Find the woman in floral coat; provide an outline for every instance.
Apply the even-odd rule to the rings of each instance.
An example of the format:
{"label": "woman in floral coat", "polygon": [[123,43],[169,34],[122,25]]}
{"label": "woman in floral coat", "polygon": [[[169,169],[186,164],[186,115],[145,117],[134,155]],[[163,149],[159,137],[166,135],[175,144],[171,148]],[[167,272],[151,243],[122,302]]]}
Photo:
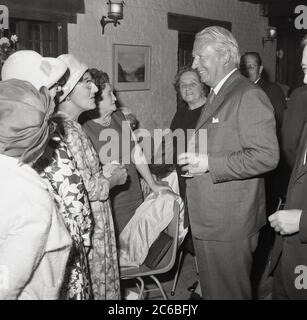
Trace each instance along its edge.
{"label": "woman in floral coat", "polygon": [[110,188],[116,185],[122,184],[126,181],[127,175],[126,169],[119,165],[115,170],[111,178],[107,179],[103,176],[98,157],[89,139],[81,126],[77,121],[80,114],[86,110],[95,109],[95,95],[97,88],[93,82],[91,76],[87,70],[89,68],[78,61],[71,55],[63,55],[58,58],[63,60],[68,66],[70,70],[70,76],[65,86],[64,93],[60,98],[59,112],[58,113],[63,119],[65,134],[65,140],[75,160],[82,177],[89,196],[90,204],[94,217],[95,224],[92,242],[92,249],[89,256],[90,270],[94,299],[99,300],[115,300],[120,298],[120,288],[118,264],[116,243],[111,210],[108,198]]}
{"label": "woman in floral coat", "polygon": [[[61,292],[60,299],[79,300],[87,300],[92,298],[87,253],[91,244],[92,216],[86,191],[80,173],[76,168],[76,164],[58,129],[54,134],[52,139],[43,158],[36,164],[36,168],[40,175],[50,183],[52,192],[58,206],[59,213],[63,216],[66,227],[73,241],[72,247],[68,261]],[[54,151],[50,163],[46,166],[48,150]]]}
{"label": "woman in floral coat", "polygon": [[[53,193],[59,212],[62,216],[66,227],[73,241],[72,248],[66,268],[64,280],[61,291],[61,299],[68,299],[77,300],[90,299],[92,295],[91,291],[87,257],[86,252],[90,245],[90,236],[92,228],[92,214],[90,210],[87,194],[81,176],[71,155],[64,141],[61,133],[60,126],[58,126],[47,146],[44,154],[35,165],[34,167],[49,184],[50,190]],[[61,91],[60,83],[67,69],[67,65],[59,59],[53,58],[44,58],[36,52],[31,50],[20,50],[10,56],[4,64],[1,75],[3,80],[14,78],[27,81],[34,85],[38,90],[44,86],[48,88],[51,99],[50,102],[54,106],[55,100],[57,100]]]}

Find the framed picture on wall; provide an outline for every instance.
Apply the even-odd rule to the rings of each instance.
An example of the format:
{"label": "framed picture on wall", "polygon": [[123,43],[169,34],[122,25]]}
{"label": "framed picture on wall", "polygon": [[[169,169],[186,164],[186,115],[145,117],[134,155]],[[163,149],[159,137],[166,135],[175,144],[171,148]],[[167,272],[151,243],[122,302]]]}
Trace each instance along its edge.
{"label": "framed picture on wall", "polygon": [[113,82],[114,88],[118,91],[143,90],[149,90],[150,88],[151,50],[151,46],[135,45],[117,44],[113,44]]}

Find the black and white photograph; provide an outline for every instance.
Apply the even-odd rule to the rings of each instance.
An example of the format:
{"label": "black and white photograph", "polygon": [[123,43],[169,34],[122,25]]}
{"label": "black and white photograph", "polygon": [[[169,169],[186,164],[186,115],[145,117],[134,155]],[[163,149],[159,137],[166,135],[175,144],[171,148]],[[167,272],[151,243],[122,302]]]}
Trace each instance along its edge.
{"label": "black and white photograph", "polygon": [[252,301],[277,308],[271,301],[307,299],[307,0],[0,0],[0,300],[55,300],[100,301],[102,318],[127,319],[131,316],[142,319],[158,316],[196,319],[206,313],[210,301]]}

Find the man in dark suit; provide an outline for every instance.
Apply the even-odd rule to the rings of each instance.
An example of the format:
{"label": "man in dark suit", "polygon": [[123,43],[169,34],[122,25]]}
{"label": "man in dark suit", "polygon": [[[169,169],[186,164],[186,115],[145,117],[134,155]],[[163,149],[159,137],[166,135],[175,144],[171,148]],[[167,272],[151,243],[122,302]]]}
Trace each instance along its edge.
{"label": "man in dark suit", "polygon": [[[271,225],[277,233],[271,261],[270,269],[274,276],[273,287],[273,299],[307,299],[307,199],[306,195],[307,187],[307,128],[304,126],[297,151],[295,163],[291,176],[287,194],[287,198],[284,210],[280,210],[271,215],[269,218]],[[307,84],[307,35],[302,42],[304,48],[302,59],[302,66],[304,73],[304,83]]]}
{"label": "man in dark suit", "polygon": [[264,69],[261,58],[258,52],[246,52],[241,58],[240,66],[240,70],[243,75],[253,82],[261,87],[267,95],[274,108],[276,123],[277,134],[279,135],[282,125],[284,112],[286,108],[286,101],[285,96],[282,89],[278,84],[270,82],[264,79],[263,75]]}
{"label": "man in dark suit", "polygon": [[[247,52],[241,57],[240,68],[241,73],[253,82],[261,87],[267,95],[274,109],[276,124],[276,132],[279,143],[281,146],[281,130],[283,121],[284,113],[286,109],[286,99],[282,89],[278,84],[267,81],[263,78],[264,69],[261,58],[258,52]],[[266,189],[266,198],[267,212],[270,214],[275,211],[278,201],[278,197],[285,195],[290,173],[288,168],[285,163],[282,150],[281,149],[282,154],[281,155],[280,162],[277,169],[267,174],[265,179]]]}
{"label": "man in dark suit", "polygon": [[[258,52],[247,52],[241,56],[240,69],[241,73],[250,80],[261,87],[268,97],[273,106],[276,123],[276,131],[279,144],[281,146],[281,130],[284,114],[286,107],[286,100],[282,89],[278,84],[270,82],[264,79],[264,69],[261,58]],[[268,275],[267,261],[274,242],[274,238],[275,234],[268,223],[261,231],[259,238],[258,247],[254,255],[253,276],[252,276],[255,286],[255,290],[257,290],[260,298],[264,298],[268,293],[267,288],[270,288],[271,280]],[[285,196],[290,174],[290,170],[286,164],[282,150],[281,151],[280,161],[277,168],[265,175],[266,207],[267,216],[268,216],[275,212],[280,198]],[[260,283],[259,281],[262,276],[262,280]]]}
{"label": "man in dark suit", "polygon": [[290,167],[292,169],[294,165],[296,157],[301,136],[304,128],[307,122],[307,86],[306,84],[298,88],[293,91],[289,99],[287,108],[284,115],[284,119],[281,132],[282,140],[282,148],[284,152],[287,163]]}
{"label": "man in dark suit", "polygon": [[221,27],[208,27],[196,35],[193,51],[193,67],[197,69],[201,76],[201,80],[212,88],[207,103],[198,121],[193,139],[189,141],[188,152],[178,156],[179,164],[183,165],[183,171],[187,171],[193,177],[187,180],[187,197],[192,234],[198,263],[202,292],[205,299],[251,299],[250,275],[252,262],[252,252],[256,249],[259,229],[265,224],[265,198],[264,181],[260,175],[275,168],[279,159],[279,150],[277,141],[273,108],[268,98],[263,91],[240,74],[237,69],[240,59],[237,41],[229,31]]}
{"label": "man in dark suit", "polygon": [[[294,90],[291,95],[288,102],[288,106],[284,116],[281,135],[282,135],[282,145],[288,165],[293,168],[297,155],[301,137],[306,126],[307,120],[307,77],[304,66],[303,71],[305,72],[304,79],[304,85]],[[306,35],[302,41],[302,47],[305,48],[307,41]],[[303,54],[302,64],[306,58]]]}

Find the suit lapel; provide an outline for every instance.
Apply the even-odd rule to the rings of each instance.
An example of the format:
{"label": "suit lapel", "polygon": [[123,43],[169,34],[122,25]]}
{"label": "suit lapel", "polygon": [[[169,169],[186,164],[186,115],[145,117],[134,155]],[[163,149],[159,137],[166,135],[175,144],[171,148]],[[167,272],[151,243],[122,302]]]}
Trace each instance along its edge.
{"label": "suit lapel", "polygon": [[257,85],[265,91],[267,86],[266,82],[264,80],[260,78],[258,82],[257,81]]}
{"label": "suit lapel", "polygon": [[237,69],[225,82],[220,90],[211,104],[205,105],[203,109],[200,117],[196,126],[196,132],[208,122],[208,120],[212,118],[216,113],[219,108],[222,104],[225,98],[225,95],[230,91],[234,81],[240,74],[240,73]]}
{"label": "suit lapel", "polygon": [[213,104],[209,104],[203,108],[202,113],[196,127],[196,131],[197,131],[206,124],[209,119],[214,115],[217,110],[221,105],[224,99],[224,95],[220,95],[220,91],[219,93],[215,98],[212,103]]}
{"label": "suit lapel", "polygon": [[304,159],[307,148],[307,125],[305,125],[302,132],[300,139],[299,145],[297,149],[297,150],[301,151],[297,154],[295,165],[292,171],[290,182],[294,183],[296,181],[303,175],[307,172],[307,153],[306,155],[306,159]]}
{"label": "suit lapel", "polygon": [[303,175],[307,172],[307,156],[306,151],[307,153],[307,148],[306,144],[305,144],[301,154],[300,155],[298,159],[299,159],[299,161],[297,165],[298,166],[297,173],[295,177],[295,181],[297,180]]}

